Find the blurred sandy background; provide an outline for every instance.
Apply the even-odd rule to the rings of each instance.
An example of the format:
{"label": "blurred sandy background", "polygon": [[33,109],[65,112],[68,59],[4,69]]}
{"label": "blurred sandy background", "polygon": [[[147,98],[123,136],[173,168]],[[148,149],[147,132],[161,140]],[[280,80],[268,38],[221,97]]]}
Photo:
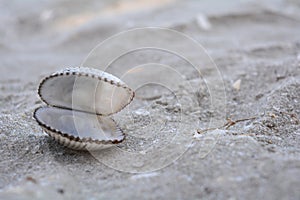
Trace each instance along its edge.
{"label": "blurred sandy background", "polygon": [[[139,0],[85,1],[81,0],[69,1],[48,0],[34,1],[0,1],[0,154],[0,199],[118,199],[146,198],[189,199],[300,199],[300,128],[299,124],[300,110],[299,102],[300,98],[300,3],[296,0],[245,0],[241,1],[195,0],[181,1],[177,0]],[[201,149],[200,138],[191,137],[193,145],[181,158],[166,168],[147,174],[133,174],[116,171],[98,162],[88,153],[76,152],[61,147],[46,136],[32,118],[32,111],[41,104],[36,91],[40,80],[46,75],[67,66],[79,66],[84,58],[95,45],[107,38],[122,31],[147,26],[163,27],[177,30],[191,36],[205,47],[220,69],[226,87],[227,109],[226,115],[235,119],[252,116],[257,116],[256,120],[240,123],[226,131],[221,131],[217,146],[204,159],[197,154]],[[202,104],[203,108],[197,119],[203,122],[216,113],[209,113]],[[192,136],[202,124],[198,122],[187,131]],[[207,93],[200,91],[198,104],[208,99]],[[242,81],[240,86],[232,85],[238,80]],[[195,78],[194,83],[202,82]],[[156,105],[162,102],[152,101]],[[197,111],[190,107],[191,112]],[[166,105],[166,109],[172,109]]]}

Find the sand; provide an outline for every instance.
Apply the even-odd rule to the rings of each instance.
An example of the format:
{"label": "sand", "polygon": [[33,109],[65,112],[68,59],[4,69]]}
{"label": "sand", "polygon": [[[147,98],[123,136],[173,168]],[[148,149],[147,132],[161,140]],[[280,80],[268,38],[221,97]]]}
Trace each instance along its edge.
{"label": "sand", "polygon": [[[300,64],[300,5],[297,0],[259,1],[176,1],[172,0],[156,1],[79,1],[9,1],[0,3],[0,70],[0,111],[0,199],[129,199],[136,198],[155,199],[159,198],[174,199],[300,199],[300,193]],[[37,95],[37,88],[41,78],[65,67],[84,65],[90,67],[100,67],[106,60],[96,56],[85,60],[90,51],[98,44],[111,36],[127,30],[154,26],[175,30],[187,35],[202,45],[218,67],[213,69],[206,56],[193,48],[185,48],[187,58],[202,60],[201,77],[189,63],[174,55],[151,49],[134,52],[117,60],[107,71],[120,77],[132,66],[147,64],[155,70],[144,71],[142,78],[123,77],[137,92],[138,96],[131,105],[114,117],[127,135],[126,141],[116,148],[96,153],[75,151],[62,147],[46,135],[32,117],[34,109],[44,104]],[[118,47],[108,54],[113,57],[119,51],[144,41],[149,42],[154,35],[147,31],[132,40],[113,41],[106,48],[108,53],[111,46]],[[156,86],[138,87],[138,82],[146,80],[160,81],[172,89]],[[209,131],[200,132],[210,127],[218,127],[230,120],[252,118],[252,119],[238,122],[227,129],[223,127]],[[156,45],[168,44],[170,48],[180,50],[183,43],[173,40],[161,39]],[[177,73],[172,73],[166,68],[154,68],[163,65],[172,66]],[[215,93],[204,83],[213,83]]]}

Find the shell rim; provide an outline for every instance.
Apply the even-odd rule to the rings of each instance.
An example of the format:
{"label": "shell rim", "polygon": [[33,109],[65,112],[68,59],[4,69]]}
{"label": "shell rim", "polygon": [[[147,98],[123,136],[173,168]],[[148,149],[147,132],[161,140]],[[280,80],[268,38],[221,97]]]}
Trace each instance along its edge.
{"label": "shell rim", "polygon": [[[94,68],[80,67],[73,67],[71,68],[66,68],[65,70],[56,72],[44,78],[40,83],[38,89],[38,94],[42,101],[48,105],[54,107],[65,109],[78,111],[95,114],[101,116],[109,116],[113,114],[117,113],[124,109],[125,107],[131,103],[135,95],[135,92],[124,83],[116,82],[113,80],[106,78],[107,77],[104,78],[98,75],[92,73],[90,74],[86,72],[82,72],[70,71],[71,70],[86,69],[90,69],[95,70],[106,73],[108,73]],[[59,106],[51,104],[48,101],[42,97],[41,92],[43,86],[45,82],[54,77],[58,77],[61,76],[79,76],[77,77],[83,76],[95,79],[99,79],[97,80],[102,81],[109,83],[115,86],[120,87],[125,89],[131,94],[128,102],[114,112],[109,114],[103,114],[95,112],[84,111],[84,110],[75,109],[63,106]]]}
{"label": "shell rim", "polygon": [[[84,143],[104,144],[117,144],[122,142],[125,140],[126,136],[122,129],[119,128],[117,124],[116,125],[118,129],[122,134],[123,138],[120,140],[101,140],[89,138],[84,138],[76,137],[63,132],[43,123],[39,120],[36,114],[38,110],[42,108],[50,107],[52,106],[41,106],[37,108],[36,108],[34,112],[33,116],[38,123],[41,127],[53,132],[54,133],[59,135],[60,136],[70,140],[71,141],[79,142]],[[112,118],[109,119],[113,120],[115,122]],[[49,135],[48,132],[47,134]]]}

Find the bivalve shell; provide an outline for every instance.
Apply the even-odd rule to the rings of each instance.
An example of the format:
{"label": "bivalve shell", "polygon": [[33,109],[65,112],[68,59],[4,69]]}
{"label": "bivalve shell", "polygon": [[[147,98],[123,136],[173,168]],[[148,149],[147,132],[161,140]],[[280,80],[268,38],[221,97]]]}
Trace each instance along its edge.
{"label": "bivalve shell", "polygon": [[47,105],[36,109],[34,113],[34,117],[38,123],[47,134],[63,145],[72,149],[87,150],[97,150],[107,148],[121,142],[125,139],[125,135],[110,116],[111,115],[121,110],[132,101],[134,95],[134,91],[118,78],[105,72],[99,70],[88,68],[67,68],[51,75],[42,80],[39,87],[38,93],[40,97]]}

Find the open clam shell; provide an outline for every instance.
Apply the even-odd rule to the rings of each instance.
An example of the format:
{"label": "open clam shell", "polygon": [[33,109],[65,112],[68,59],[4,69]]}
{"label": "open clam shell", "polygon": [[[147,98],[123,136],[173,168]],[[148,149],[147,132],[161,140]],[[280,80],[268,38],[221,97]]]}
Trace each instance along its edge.
{"label": "open clam shell", "polygon": [[36,109],[34,113],[34,117],[39,124],[47,134],[63,145],[73,149],[97,150],[107,148],[123,141],[125,136],[113,119],[108,116],[121,110],[133,100],[134,93],[126,84],[116,77],[100,70],[85,68],[68,68],[51,75],[42,80],[38,92],[41,98],[47,105]]}

